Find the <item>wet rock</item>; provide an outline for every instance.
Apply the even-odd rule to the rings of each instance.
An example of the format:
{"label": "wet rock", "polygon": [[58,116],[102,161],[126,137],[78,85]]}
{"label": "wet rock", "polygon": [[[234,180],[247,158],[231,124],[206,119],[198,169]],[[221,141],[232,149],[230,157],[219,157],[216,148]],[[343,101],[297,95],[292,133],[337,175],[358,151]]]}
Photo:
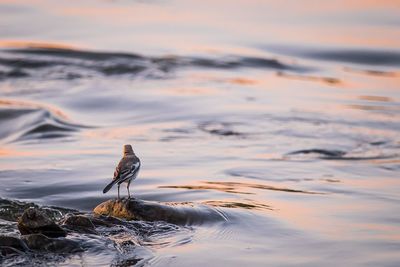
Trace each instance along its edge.
{"label": "wet rock", "polygon": [[59,226],[42,210],[38,208],[30,208],[26,209],[18,222],[18,228],[22,235],[24,235],[40,233],[49,237],[65,237],[67,232]]}
{"label": "wet rock", "polygon": [[159,221],[163,221],[175,224],[182,225],[202,224],[211,221],[222,221],[226,220],[218,211],[208,206],[200,205],[195,206],[188,203],[184,204],[172,203],[162,203],[147,201],[136,199],[122,199],[120,200],[109,200],[98,205],[94,210],[94,214],[111,216],[128,220]]}
{"label": "wet rock", "polygon": [[70,229],[74,231],[86,233],[91,233],[95,234],[96,233],[94,224],[93,223],[90,218],[87,217],[82,215],[70,215],[64,220],[63,225]]}
{"label": "wet rock", "polygon": [[10,248],[17,249],[15,250],[22,251],[27,251],[28,249],[27,245],[20,239],[15,237],[10,236],[6,236],[2,235],[1,237],[0,235],[0,246],[2,249],[3,252],[3,248],[8,248],[4,250],[8,250]]}
{"label": "wet rock", "polygon": [[[16,222],[20,216],[22,216],[23,212],[27,209],[31,207],[35,207],[35,208],[39,207],[35,204],[33,203],[28,203],[0,198],[0,219]],[[3,115],[0,112],[0,116]]]}
{"label": "wet rock", "polygon": [[81,227],[92,229],[95,229],[95,227],[91,220],[88,217],[80,215],[71,215],[73,216],[68,216],[63,223],[65,225]]}
{"label": "wet rock", "polygon": [[151,203],[136,199],[124,199],[120,200],[110,200],[100,204],[94,210],[95,214],[112,216],[115,217],[128,220],[145,220],[150,221],[165,220],[166,216],[166,210],[170,207],[162,207],[157,203]]}
{"label": "wet rock", "polygon": [[25,253],[21,251],[12,247],[2,246],[0,246],[0,261],[2,257],[5,256],[13,255],[17,254],[21,255]]}
{"label": "wet rock", "polygon": [[91,219],[94,225],[98,227],[101,226],[107,227],[111,227],[115,225],[120,225],[124,222],[116,218],[97,214],[96,217],[92,217]]}
{"label": "wet rock", "polygon": [[25,242],[30,249],[42,252],[66,253],[72,253],[84,251],[81,247],[78,242],[64,238],[50,238],[42,234],[29,234],[31,235],[26,235],[22,237]]}

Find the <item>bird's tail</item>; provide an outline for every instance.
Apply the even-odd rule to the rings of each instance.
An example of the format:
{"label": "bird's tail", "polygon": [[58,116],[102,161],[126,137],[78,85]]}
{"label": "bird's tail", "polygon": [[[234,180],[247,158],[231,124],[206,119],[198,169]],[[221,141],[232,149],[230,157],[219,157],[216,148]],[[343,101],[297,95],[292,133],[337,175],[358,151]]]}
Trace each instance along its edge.
{"label": "bird's tail", "polygon": [[108,192],[117,181],[118,180],[114,180],[106,186],[103,190],[103,192],[104,194]]}

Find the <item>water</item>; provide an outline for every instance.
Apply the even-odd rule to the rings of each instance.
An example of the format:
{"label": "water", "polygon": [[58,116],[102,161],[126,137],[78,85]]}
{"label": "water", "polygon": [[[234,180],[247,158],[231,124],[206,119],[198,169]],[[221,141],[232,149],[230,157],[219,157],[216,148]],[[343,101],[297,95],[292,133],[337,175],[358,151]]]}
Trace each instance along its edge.
{"label": "water", "polygon": [[[131,192],[140,199],[167,202],[186,202],[211,205],[226,218],[225,222],[180,227],[151,225],[156,232],[147,236],[139,236],[134,250],[125,250],[119,245],[101,245],[81,256],[53,261],[61,265],[118,264],[120,257],[127,264],[159,266],[266,266],[398,266],[400,262],[400,216],[397,211],[400,203],[400,49],[400,9],[397,1],[359,1],[327,3],[304,1],[288,4],[269,1],[219,1],[215,3],[200,1],[82,1],[79,6],[69,1],[0,1],[0,143],[1,198],[32,202],[42,205],[90,211],[99,203],[117,195],[116,188],[104,196],[101,191],[110,180],[122,152],[123,144],[130,143],[143,163],[138,179],[131,185]],[[135,235],[115,238],[118,243]],[[86,240],[95,243],[102,240]]]}

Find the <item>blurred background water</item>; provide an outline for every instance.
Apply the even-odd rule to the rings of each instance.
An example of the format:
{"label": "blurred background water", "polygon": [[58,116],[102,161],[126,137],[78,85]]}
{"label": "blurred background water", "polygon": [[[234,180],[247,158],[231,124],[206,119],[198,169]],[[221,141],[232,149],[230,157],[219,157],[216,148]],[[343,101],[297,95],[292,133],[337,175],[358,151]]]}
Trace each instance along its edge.
{"label": "blurred background water", "polygon": [[[186,1],[174,0],[134,1],[122,0],[48,1],[42,0],[14,1],[0,0],[0,19],[0,197],[89,211],[102,201],[117,196],[116,188],[104,196],[101,191],[111,178],[124,144],[130,143],[142,162],[141,173],[131,187],[134,196],[145,200],[201,203],[213,206],[226,216],[226,222],[159,234],[135,253],[148,255],[144,264],[155,266],[266,266],[398,266],[400,262],[400,179],[400,3],[396,1],[212,1]],[[99,253],[57,264],[74,265],[110,265],[110,256]]]}

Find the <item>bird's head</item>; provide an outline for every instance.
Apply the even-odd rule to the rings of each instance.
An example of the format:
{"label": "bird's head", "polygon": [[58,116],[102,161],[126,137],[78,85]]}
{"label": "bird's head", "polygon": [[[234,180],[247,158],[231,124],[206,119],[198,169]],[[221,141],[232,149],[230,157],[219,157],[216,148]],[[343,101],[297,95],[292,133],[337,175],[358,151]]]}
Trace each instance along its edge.
{"label": "bird's head", "polygon": [[134,153],[131,145],[127,144],[128,145],[124,145],[124,155],[134,155]]}

